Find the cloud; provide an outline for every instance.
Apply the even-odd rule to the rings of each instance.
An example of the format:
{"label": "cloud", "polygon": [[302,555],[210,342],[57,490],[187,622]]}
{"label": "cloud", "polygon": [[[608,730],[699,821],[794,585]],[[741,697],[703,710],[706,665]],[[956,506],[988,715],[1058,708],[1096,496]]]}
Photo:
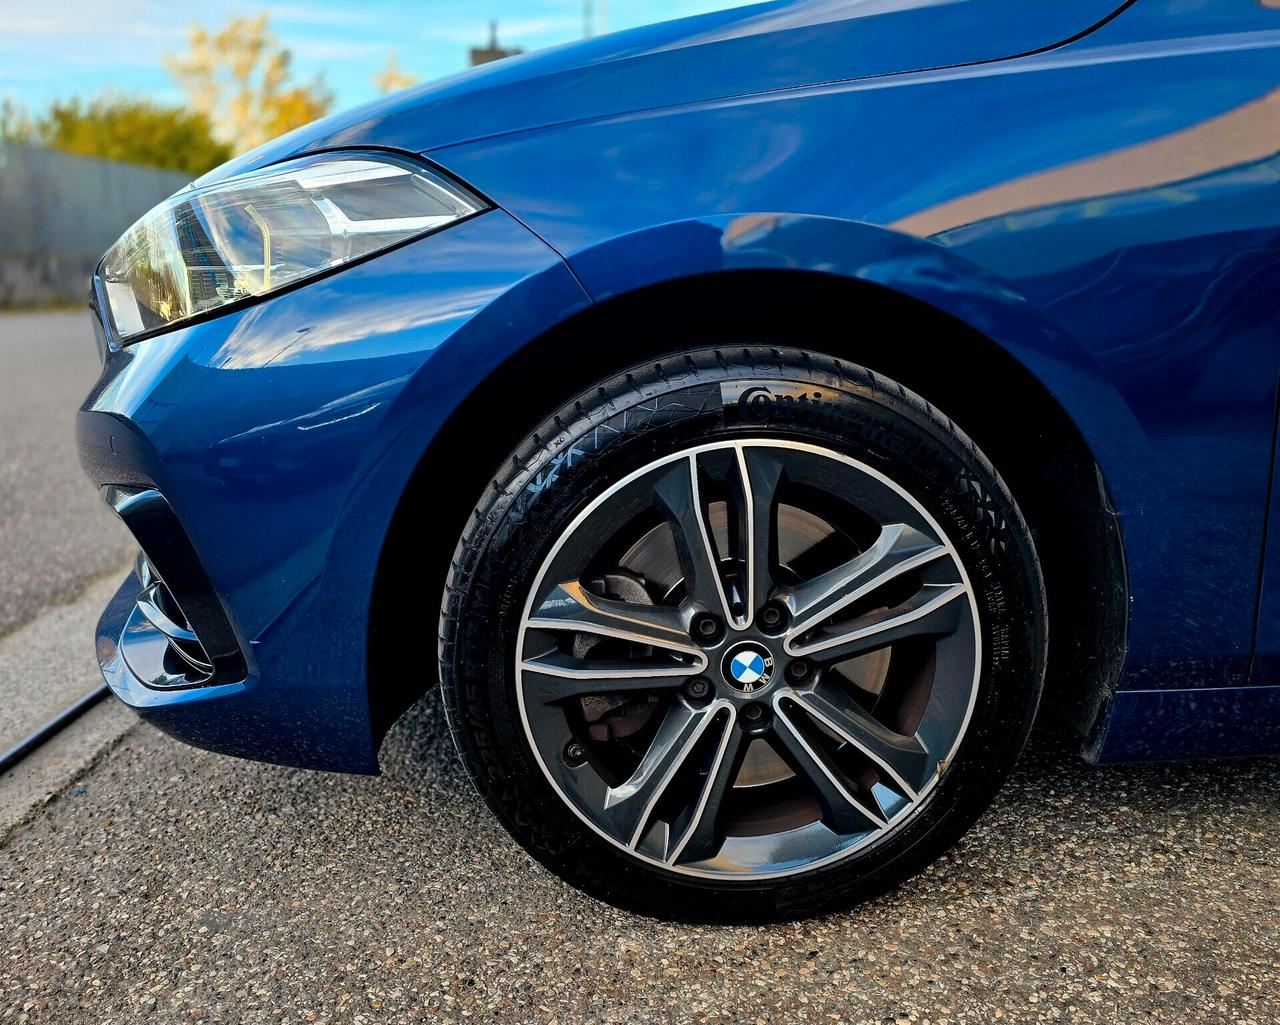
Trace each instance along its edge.
{"label": "cloud", "polygon": [[39,13],[0,13],[0,40],[12,37],[41,38],[91,37],[100,36],[115,38],[135,34],[140,24],[164,24],[167,20],[163,5],[150,1],[151,11],[143,0],[124,0],[110,5],[90,0],[61,0],[55,4],[45,4]]}
{"label": "cloud", "polygon": [[332,40],[313,40],[291,40],[286,45],[294,56],[317,61],[324,61],[377,56],[382,57],[390,50],[395,48],[394,41],[380,42],[363,42]]}
{"label": "cloud", "polygon": [[282,22],[321,26],[351,26],[376,24],[378,20],[370,12],[349,8],[322,7],[300,4],[283,3],[267,5],[265,10],[273,22]]}
{"label": "cloud", "polygon": [[552,16],[539,18],[514,19],[499,22],[500,33],[505,36],[526,36],[552,34],[562,35],[567,34],[576,37],[582,33],[583,23],[580,16]]}
{"label": "cloud", "polygon": [[45,36],[63,34],[67,29],[68,19],[58,16],[39,17],[4,15],[0,17],[0,30],[8,34],[32,36]]}
{"label": "cloud", "polygon": [[[578,38],[583,30],[581,16],[550,16],[539,18],[511,19],[498,19],[498,36],[501,44],[518,44],[529,37],[552,35],[568,40]],[[489,38],[489,19],[474,19],[461,24],[454,23],[423,29],[419,34],[422,39],[432,42],[444,42],[462,45],[483,45]]]}
{"label": "cloud", "polygon": [[185,25],[167,24],[158,24],[148,21],[141,21],[130,28],[130,34],[143,38],[184,41],[188,38],[189,27]]}
{"label": "cloud", "polygon": [[144,3],[138,0],[107,5],[86,0],[63,0],[45,14],[0,14],[0,50],[37,54],[41,60],[92,66],[134,65],[155,60],[155,55],[147,50],[157,41],[180,41],[185,35],[185,28],[164,15],[164,8],[153,0]]}

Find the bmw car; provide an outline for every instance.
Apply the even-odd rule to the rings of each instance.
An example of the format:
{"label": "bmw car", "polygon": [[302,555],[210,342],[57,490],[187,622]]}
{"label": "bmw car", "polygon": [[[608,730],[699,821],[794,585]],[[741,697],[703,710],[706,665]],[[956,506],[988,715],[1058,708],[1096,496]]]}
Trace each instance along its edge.
{"label": "bmw car", "polygon": [[306,126],[219,167],[144,215],[104,256],[91,287],[103,372],[77,416],[82,465],[141,550],[97,630],[97,657],[115,695],[160,729],[200,748],[301,768],[376,774],[382,738],[408,707],[436,686],[463,765],[494,816],[538,862],[599,899],[649,915],[704,921],[780,920],[831,911],[885,892],[944,853],[991,803],[1038,717],[1068,723],[1092,763],[1280,754],[1280,542],[1272,530],[1280,332],[1280,5],[1270,0],[773,0],[637,29],[492,64]]}

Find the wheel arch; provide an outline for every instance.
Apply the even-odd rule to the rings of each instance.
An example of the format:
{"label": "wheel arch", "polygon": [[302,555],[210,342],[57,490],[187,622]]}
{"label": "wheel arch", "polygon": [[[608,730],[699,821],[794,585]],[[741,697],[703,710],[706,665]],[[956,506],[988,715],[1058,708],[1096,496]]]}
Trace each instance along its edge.
{"label": "wheel arch", "polygon": [[[915,390],[968,432],[1003,474],[1034,531],[1048,587],[1051,625],[1048,698],[1085,735],[1093,730],[1121,678],[1126,644],[1129,600],[1121,533],[1094,449],[1048,383],[1027,364],[1050,365],[1057,381],[1109,407],[1119,400],[1097,392],[1106,386],[1087,356],[1017,296],[977,272],[967,277],[929,251],[940,247],[869,228],[892,238],[875,259],[820,230],[806,218],[781,223],[784,231],[800,229],[811,258],[798,260],[768,226],[731,253],[722,238],[720,266],[709,271],[684,248],[668,276],[650,272],[655,237],[620,239],[570,262],[597,302],[546,331],[494,369],[453,413],[426,450],[400,501],[379,560],[369,628],[369,694],[377,738],[421,692],[404,690],[404,677],[389,664],[394,639],[414,629],[393,597],[411,588],[435,606],[459,534],[494,470],[522,438],[569,397],[621,369],[691,347],[742,342],[777,344],[779,339],[868,367]],[[989,330],[1019,332],[1016,345],[996,341]],[[434,525],[432,541],[416,526],[426,514]],[[841,264],[830,259],[829,248],[843,253]],[[628,286],[618,268],[632,267]],[[1131,419],[1126,407],[1110,421]],[[675,239],[664,233],[666,252]]]}

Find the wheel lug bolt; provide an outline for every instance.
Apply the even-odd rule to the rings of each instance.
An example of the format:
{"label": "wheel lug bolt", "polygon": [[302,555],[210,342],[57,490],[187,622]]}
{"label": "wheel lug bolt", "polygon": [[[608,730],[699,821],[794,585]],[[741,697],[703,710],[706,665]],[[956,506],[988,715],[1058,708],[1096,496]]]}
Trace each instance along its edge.
{"label": "wheel lug bolt", "polygon": [[563,756],[566,763],[571,767],[578,767],[585,763],[586,759],[586,752],[582,744],[576,741],[571,741],[565,748]]}
{"label": "wheel lug bolt", "polygon": [[685,694],[691,700],[697,702],[703,701],[711,695],[711,686],[705,679],[699,678],[695,678],[687,683],[685,687]]}
{"label": "wheel lug bolt", "polygon": [[793,681],[797,682],[805,680],[810,674],[811,669],[808,663],[802,660],[798,660],[789,664],[787,668],[787,677]]}
{"label": "wheel lug bolt", "polygon": [[764,717],[764,709],[762,705],[753,703],[744,706],[742,713],[744,719],[751,723],[759,723]]}
{"label": "wheel lug bolt", "polygon": [[776,602],[770,602],[761,609],[759,615],[759,621],[762,628],[771,632],[779,631],[785,624],[788,614],[784,606]]}
{"label": "wheel lug bolt", "polygon": [[695,617],[691,626],[691,634],[694,639],[703,643],[714,642],[720,635],[722,631],[721,625],[716,617],[706,613],[702,613]]}

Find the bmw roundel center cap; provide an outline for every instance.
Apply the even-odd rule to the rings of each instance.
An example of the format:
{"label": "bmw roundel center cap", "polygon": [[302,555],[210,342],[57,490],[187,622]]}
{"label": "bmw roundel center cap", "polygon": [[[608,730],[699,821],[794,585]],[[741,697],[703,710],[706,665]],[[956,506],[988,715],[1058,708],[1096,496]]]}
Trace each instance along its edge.
{"label": "bmw roundel center cap", "polygon": [[774,658],[765,646],[757,642],[747,641],[731,647],[725,654],[722,669],[726,682],[737,689],[747,692],[757,691],[768,685],[772,678],[774,667]]}

